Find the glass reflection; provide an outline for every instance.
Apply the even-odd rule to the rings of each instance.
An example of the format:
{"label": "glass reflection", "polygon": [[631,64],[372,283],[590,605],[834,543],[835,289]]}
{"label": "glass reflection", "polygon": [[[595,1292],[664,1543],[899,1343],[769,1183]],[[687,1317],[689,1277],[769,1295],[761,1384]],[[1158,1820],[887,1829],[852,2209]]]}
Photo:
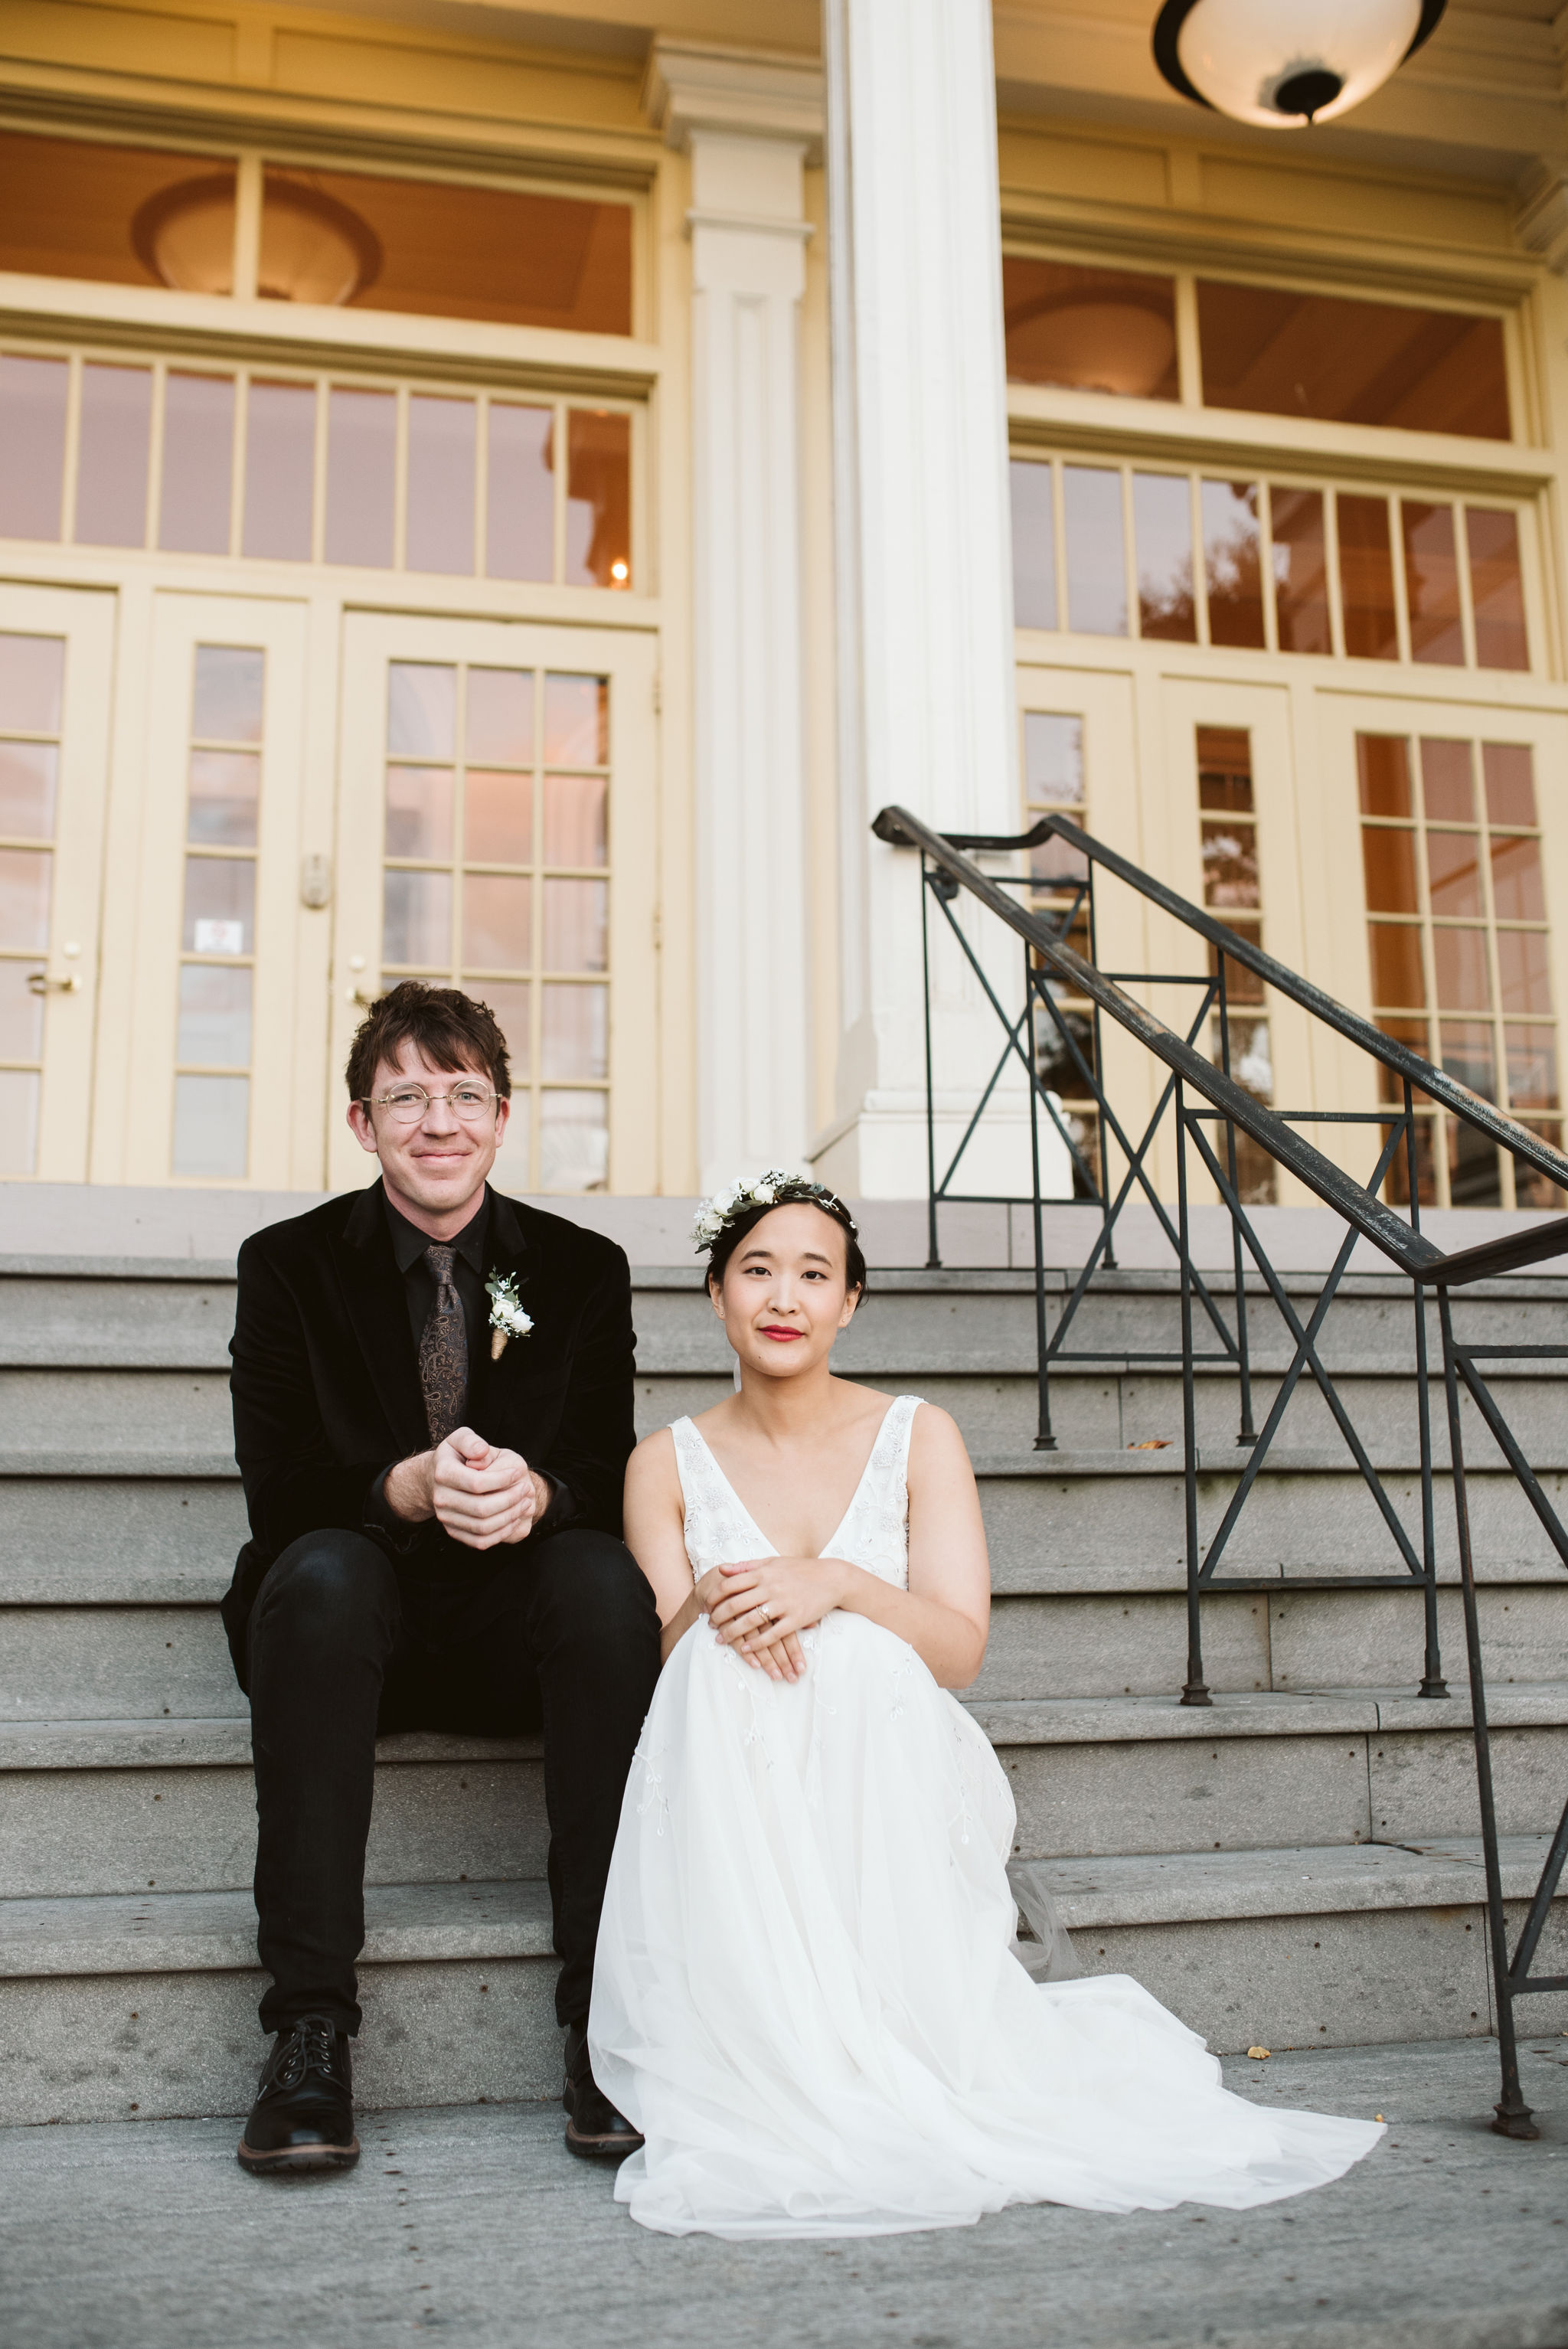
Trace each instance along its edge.
{"label": "glass reflection", "polygon": [[568,411],[568,471],[564,580],[569,585],[595,585],[623,591],[631,585],[630,548],[631,419],[628,414],[573,408]]}
{"label": "glass reflection", "polygon": [[52,876],[52,854],[48,850],[0,849],[0,947],[12,952],[38,953],[46,950]]}
{"label": "glass reflection", "polygon": [[1006,373],[1011,380],[1174,401],[1178,391],[1173,279],[1005,254],[1003,274]]}
{"label": "glass reflection", "polygon": [[1262,648],[1265,644],[1258,486],[1255,482],[1204,480],[1200,484],[1210,643],[1219,646]]}
{"label": "glass reflection", "polygon": [[605,1187],[608,1156],[607,1095],[602,1092],[547,1091],[541,1096],[540,1178],[545,1191],[597,1191]]}
{"label": "glass reflection", "polygon": [[0,834],[41,840],[53,840],[58,750],[54,744],[0,741]]}
{"label": "glass reflection", "polygon": [[41,1052],[44,999],[32,991],[28,981],[45,971],[43,963],[0,959],[0,1061],[36,1060]]}
{"label": "glass reflection", "polygon": [[1320,492],[1274,486],[1270,491],[1272,550],[1277,638],[1281,651],[1316,655],[1330,655],[1332,648],[1323,498]]}
{"label": "glass reflection", "polygon": [[543,755],[547,763],[557,766],[597,766],[608,763],[608,679],[597,677],[552,673],[545,678]]}
{"label": "glass reflection", "polygon": [[82,366],[77,448],[74,537],[77,543],[139,548],[146,543],[152,390],[151,369],[88,363]]}
{"label": "glass reflection", "polygon": [[1009,471],[1016,626],[1053,630],[1057,626],[1057,609],[1051,467],[1047,462],[1012,460]]}
{"label": "glass reflection", "polygon": [[470,575],[474,568],[475,473],[478,413],[475,401],[414,394],[408,400],[407,484],[406,565],[411,571]]}
{"label": "glass reflection", "polygon": [[60,730],[64,668],[64,639],[31,634],[0,633],[0,730],[57,736]]}
{"label": "glass reflection", "polygon": [[0,536],[51,541],[60,538],[69,367],[67,361],[0,355],[0,445],[5,455],[0,469]]}
{"label": "glass reflection", "polygon": [[1494,909],[1500,920],[1543,921],[1545,911],[1538,839],[1530,836],[1506,836],[1492,839],[1491,849]]}
{"label": "glass reflection", "polygon": [[1188,477],[1134,472],[1132,484],[1134,531],[1138,579],[1140,633],[1143,637],[1195,643],[1197,632],[1193,585],[1192,529]]}
{"label": "glass reflection", "polygon": [[1363,815],[1408,819],[1412,813],[1412,804],[1408,745],[1405,737],[1357,734],[1357,773],[1360,806]]}
{"label": "glass reflection", "polygon": [[1480,918],[1484,911],[1481,891],[1478,834],[1429,831],[1427,835],[1428,871],[1432,909],[1435,915],[1459,918]]}
{"label": "glass reflection", "polygon": [[1422,961],[1420,928],[1415,924],[1401,925],[1375,921],[1368,923],[1373,1000],[1379,1008],[1418,1009],[1425,1007],[1427,996]]}
{"label": "glass reflection", "polygon": [[1503,1032],[1509,1100],[1514,1108],[1553,1109],[1560,1107],[1554,1029],[1548,1027],[1506,1025]]}
{"label": "glass reflection", "polygon": [[530,962],[531,884],[527,878],[469,874],[465,875],[463,890],[462,962],[475,968],[524,969]]}
{"label": "glass reflection", "polygon": [[544,861],[547,864],[583,867],[603,866],[607,860],[606,829],[607,781],[603,776],[550,776],[544,778]]}
{"label": "glass reflection", "polygon": [[253,753],[197,750],[191,757],[187,838],[192,843],[238,847],[256,844],[260,770],[260,758]]}
{"label": "glass reflection", "polygon": [[465,747],[467,759],[473,763],[518,766],[532,762],[534,683],[532,671],[479,667],[468,671]]}
{"label": "glass reflection", "polygon": [[1468,507],[1465,513],[1477,663],[1480,667],[1523,671],[1530,666],[1520,556],[1517,516],[1511,511]]}
{"label": "glass reflection", "polygon": [[[531,1072],[531,988],[528,982],[491,979],[475,980],[469,989],[488,1004],[501,1029],[508,1049],[511,1076],[514,1084],[526,1083]],[[523,1122],[520,1131],[526,1139],[527,1097],[513,1102],[512,1117],[514,1123],[521,1114]],[[509,1144],[517,1138],[509,1131]]]}
{"label": "glass reflection", "polygon": [[208,1067],[245,1068],[251,1057],[252,1013],[252,970],[247,967],[232,969],[205,965],[184,965],[181,968],[177,1057],[181,1062]]}
{"label": "glass reflection", "polygon": [[185,897],[182,943],[185,950],[200,955],[222,956],[248,955],[253,948],[255,866],[253,859],[192,855],[186,858]]}
{"label": "glass reflection", "polygon": [[1336,496],[1341,595],[1346,651],[1350,657],[1397,659],[1399,647],[1395,609],[1387,502],[1385,498],[1340,494]]}
{"label": "glass reflection", "polygon": [[607,991],[603,987],[546,985],[542,991],[542,1074],[546,1079],[584,1080],[607,1077]]}
{"label": "glass reflection", "polygon": [[162,468],[158,543],[165,550],[226,554],[230,546],[232,469],[233,454],[235,389],[233,378],[170,370],[165,379]]}
{"label": "glass reflection", "polygon": [[469,768],[465,778],[464,855],[469,861],[525,864],[532,862],[532,781],[529,773],[495,772]]}
{"label": "glass reflection", "polygon": [[450,874],[387,871],[384,877],[383,957],[387,964],[445,970],[451,968],[451,926],[452,883]]}
{"label": "glass reflection", "polygon": [[243,554],[249,557],[308,561],[312,553],[316,417],[315,386],[253,379],[247,389]]}
{"label": "glass reflection", "polygon": [[1416,915],[1418,910],[1413,832],[1367,825],[1361,832],[1367,905],[1369,911]]}
{"label": "glass reflection", "polygon": [[607,888],[605,883],[587,880],[547,879],[543,885],[543,965],[547,969],[566,973],[597,973],[607,968]]}
{"label": "glass reflection", "polygon": [[325,560],[330,564],[389,569],[393,562],[397,444],[397,401],[395,393],[333,387],[329,393]]}
{"label": "glass reflection", "polygon": [[1548,1015],[1552,1009],[1548,968],[1548,940],[1546,932],[1535,930],[1499,930],[1496,934],[1501,1006],[1505,1012]]}
{"label": "glass reflection", "polygon": [[489,410],[486,566],[489,576],[519,581],[549,581],[554,574],[554,488],[550,450],[553,418],[552,409],[491,401]]}
{"label": "glass reflection", "polygon": [[388,752],[390,756],[444,761],[452,760],[455,746],[456,671],[452,666],[393,662],[388,670]]}
{"label": "glass reflection", "polygon": [[1462,666],[1465,657],[1460,613],[1458,557],[1452,506],[1446,504],[1428,504],[1401,500],[1400,512],[1412,658],[1428,664]]}
{"label": "glass reflection", "polygon": [[176,1077],[172,1165],[177,1175],[219,1178],[244,1175],[248,1155],[249,1081],[247,1077],[181,1074]]}
{"label": "glass reflection", "polygon": [[452,854],[453,806],[453,773],[451,768],[391,765],[387,770],[385,854],[390,857],[428,860],[448,859]]}
{"label": "glass reflection", "polygon": [[1481,747],[1483,778],[1489,822],[1494,825],[1535,825],[1537,821],[1532,750],[1528,745],[1483,743]]}
{"label": "glass reflection", "polygon": [[0,1070],[0,1175],[30,1175],[35,1172],[36,1162],[40,1081],[37,1071]]}
{"label": "glass reflection", "polygon": [[1424,812],[1429,823],[1475,823],[1475,814],[1471,748],[1468,740],[1423,737],[1420,747]]}
{"label": "glass reflection", "polygon": [[196,647],[191,734],[198,742],[259,743],[263,725],[264,654],[258,649],[201,644]]}
{"label": "glass reflection", "polygon": [[1464,929],[1436,926],[1433,931],[1433,957],[1437,1004],[1440,1010],[1486,1010],[1491,1009],[1491,994],[1486,948],[1486,934],[1483,928]]}
{"label": "glass reflection", "polygon": [[1122,533],[1121,476],[1104,468],[1066,466],[1063,476],[1068,560],[1068,626],[1077,632],[1122,636],[1128,633],[1127,589]]}

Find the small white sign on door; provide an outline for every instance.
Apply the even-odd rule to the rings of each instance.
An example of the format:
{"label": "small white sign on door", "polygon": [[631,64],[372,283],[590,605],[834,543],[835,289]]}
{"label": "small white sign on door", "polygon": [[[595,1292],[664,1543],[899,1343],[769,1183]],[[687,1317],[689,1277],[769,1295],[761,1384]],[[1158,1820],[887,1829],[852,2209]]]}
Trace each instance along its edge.
{"label": "small white sign on door", "polygon": [[198,954],[238,955],[243,952],[243,922],[232,919],[198,918],[194,924],[193,951]]}

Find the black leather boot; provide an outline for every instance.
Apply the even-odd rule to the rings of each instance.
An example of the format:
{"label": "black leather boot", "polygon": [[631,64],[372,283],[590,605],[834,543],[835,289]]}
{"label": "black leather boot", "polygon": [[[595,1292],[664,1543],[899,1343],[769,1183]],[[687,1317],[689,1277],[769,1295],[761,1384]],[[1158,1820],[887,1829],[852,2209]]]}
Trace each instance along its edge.
{"label": "black leather boot", "polygon": [[562,2099],[567,2116],[564,2137],[568,2150],[582,2158],[618,2164],[645,2143],[644,2138],[607,2099],[593,2076],[585,2031],[579,2024],[568,2027],[565,2049],[565,2078]]}
{"label": "black leather boot", "polygon": [[350,2168],[358,2160],[360,2148],[355,2133],[349,2038],[325,2017],[309,2016],[282,2029],[262,2070],[257,2095],[236,2155],[241,2165],[252,2174],[294,2173]]}

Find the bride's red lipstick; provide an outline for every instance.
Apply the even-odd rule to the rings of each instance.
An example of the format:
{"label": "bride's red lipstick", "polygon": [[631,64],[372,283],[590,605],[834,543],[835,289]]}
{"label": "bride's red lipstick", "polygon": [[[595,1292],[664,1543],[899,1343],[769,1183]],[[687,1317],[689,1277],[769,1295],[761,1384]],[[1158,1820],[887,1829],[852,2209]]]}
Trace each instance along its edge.
{"label": "bride's red lipstick", "polygon": [[763,1325],[760,1335],[780,1340],[790,1340],[802,1339],[807,1332],[784,1325]]}

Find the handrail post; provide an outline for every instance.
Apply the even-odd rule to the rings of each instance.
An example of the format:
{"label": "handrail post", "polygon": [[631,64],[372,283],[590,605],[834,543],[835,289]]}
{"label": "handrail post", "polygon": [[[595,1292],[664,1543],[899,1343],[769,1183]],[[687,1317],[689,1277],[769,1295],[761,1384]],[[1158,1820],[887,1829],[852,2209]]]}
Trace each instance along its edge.
{"label": "handrail post", "polygon": [[1049,1412],[1048,1367],[1038,1120],[1038,1069],[1036,1011],[1037,993],[1031,947],[1025,942],[1024,965],[1027,1021],[1026,1030],[1030,1077],[1029,1088],[1037,1394],[1037,1427],[1034,1448],[1038,1450],[1057,1449]]}
{"label": "handrail post", "polygon": [[[1109,1164],[1109,1130],[1102,1106],[1096,1118],[1099,1148],[1103,1237],[1102,1269],[1117,1270],[1113,1226],[1110,1218],[1110,1185]],[[1107,1090],[1100,1009],[1097,1002],[1091,1009],[1095,1078],[1102,1102]],[[1088,923],[1089,961],[1099,967],[1099,958],[1095,872],[1092,861],[1088,864],[1087,878],[1087,905]]]}
{"label": "handrail post", "polygon": [[[1438,1610],[1434,1482],[1424,1288],[1414,1281],[1415,1344],[1423,1544],[1424,1669],[1418,1693],[1422,1698],[1445,1698],[1449,1692],[1442,1670]],[[1412,1089],[1408,1079],[1403,1080],[1403,1093],[1408,1190],[1412,1229],[1419,1231],[1418,1164]]]}
{"label": "handrail post", "polygon": [[[1243,1253],[1240,1225],[1233,1213],[1233,1253],[1234,1272],[1240,1410],[1238,1446],[1254,1445],[1257,1437],[1253,1414]],[[1224,951],[1217,950],[1217,962],[1222,1071],[1227,1076],[1231,1074],[1228,1000]],[[1227,1149],[1227,1170],[1232,1194],[1239,1199],[1234,1121],[1225,1120]]]}
{"label": "handrail post", "polygon": [[928,861],[923,848],[920,854],[920,896],[925,1073],[927,1096],[926,1126],[928,1179],[928,1269],[941,1268],[938,1237],[930,968],[927,896],[928,885]]}
{"label": "handrail post", "polygon": [[1479,1621],[1462,1448],[1462,1435],[1449,1288],[1446,1282],[1437,1286],[1444,1359],[1444,1371],[1463,1610],[1468,1657],[1491,1961],[1492,1988],[1496,2000],[1502,2092],[1491,2127],[1497,2134],[1530,2141],[1541,2136],[1521,2091],[1494,1801]]}
{"label": "handrail post", "polygon": [[1187,1579],[1188,1665],[1181,1702],[1185,1706],[1208,1706],[1212,1700],[1204,1679],[1202,1649],[1197,1504],[1197,1446],[1190,1231],[1186,1162],[1186,1119],[1183,1084],[1178,1078],[1174,1094],[1177,1164],[1184,1451],[1184,1487]]}

